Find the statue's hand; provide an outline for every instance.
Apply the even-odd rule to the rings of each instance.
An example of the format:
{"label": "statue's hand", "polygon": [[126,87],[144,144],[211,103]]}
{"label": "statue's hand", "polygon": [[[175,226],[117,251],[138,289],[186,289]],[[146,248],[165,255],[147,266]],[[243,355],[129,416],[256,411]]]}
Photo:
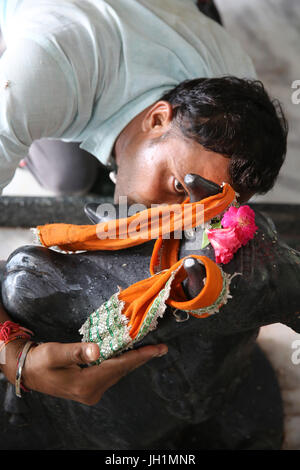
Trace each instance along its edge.
{"label": "statue's hand", "polygon": [[195,297],[200,293],[204,286],[204,279],[206,276],[206,271],[204,266],[198,262],[196,258],[190,257],[192,258],[187,258],[184,262],[184,268],[187,274],[186,278],[183,282],[183,288],[188,298],[191,299]]}
{"label": "statue's hand", "polygon": [[[94,343],[73,343],[67,344],[50,342],[37,345],[29,350],[22,375],[22,381],[24,386],[32,390],[57,397],[73,400],[88,405],[94,405],[100,400],[105,391],[126,375],[155,357],[159,357],[167,353],[167,347],[161,344],[142,347],[136,350],[124,353],[118,357],[104,361],[101,365],[82,368],[77,364],[87,364],[99,359],[99,347]],[[25,342],[15,345],[15,351],[10,351],[10,357],[17,357]],[[14,374],[5,374],[10,381],[14,384],[14,376],[16,368],[14,366]]]}
{"label": "statue's hand", "polygon": [[186,174],[184,180],[185,186],[187,187],[190,200],[190,202],[196,202],[200,201],[205,198],[209,197],[222,192],[222,187],[211,181],[204,178],[199,175],[193,174]]}

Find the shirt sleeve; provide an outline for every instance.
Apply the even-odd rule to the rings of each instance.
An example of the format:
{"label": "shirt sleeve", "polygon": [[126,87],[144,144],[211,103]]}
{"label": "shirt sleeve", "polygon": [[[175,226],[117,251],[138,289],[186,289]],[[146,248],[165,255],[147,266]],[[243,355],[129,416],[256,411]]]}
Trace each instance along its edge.
{"label": "shirt sleeve", "polygon": [[77,100],[76,95],[59,63],[42,47],[32,40],[23,38],[11,43],[0,59],[0,192],[10,182],[21,159],[27,156],[29,148],[34,141],[43,137],[60,139],[74,121],[77,111]]}

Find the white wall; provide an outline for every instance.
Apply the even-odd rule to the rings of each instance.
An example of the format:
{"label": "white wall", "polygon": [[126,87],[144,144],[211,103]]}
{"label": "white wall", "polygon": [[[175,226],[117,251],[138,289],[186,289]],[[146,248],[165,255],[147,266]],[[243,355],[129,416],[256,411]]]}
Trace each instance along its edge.
{"label": "white wall", "polygon": [[291,98],[294,91],[291,87],[293,82],[300,79],[300,5],[299,0],[214,0],[221,13],[226,29],[237,38],[245,50],[253,60],[258,74],[258,78],[261,79],[272,96],[278,98],[282,105],[289,122],[290,130],[288,141],[288,150],[287,157],[274,189],[266,195],[254,198],[255,201],[270,202],[300,203],[300,104],[293,104]]}

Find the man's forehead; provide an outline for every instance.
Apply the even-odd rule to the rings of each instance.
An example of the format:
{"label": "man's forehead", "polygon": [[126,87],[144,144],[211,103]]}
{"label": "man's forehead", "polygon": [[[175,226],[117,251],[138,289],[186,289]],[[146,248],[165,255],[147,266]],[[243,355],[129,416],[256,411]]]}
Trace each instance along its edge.
{"label": "man's forehead", "polygon": [[230,160],[222,155],[205,149],[199,145],[192,148],[188,149],[180,155],[181,154],[174,155],[172,156],[171,163],[182,179],[188,173],[192,173],[197,174],[218,184],[225,182],[230,183],[229,168]]}
{"label": "man's forehead", "polygon": [[[172,164],[177,173],[177,174],[181,181],[184,181],[185,176],[189,173],[196,174],[216,184],[220,185],[223,183],[231,184],[234,189],[229,172],[230,158],[224,156],[208,150],[200,146],[200,148],[193,148],[193,151],[184,154],[173,157]],[[237,198],[240,203],[245,203],[253,197],[255,193],[250,191],[246,192],[247,191],[239,192],[237,190]]]}

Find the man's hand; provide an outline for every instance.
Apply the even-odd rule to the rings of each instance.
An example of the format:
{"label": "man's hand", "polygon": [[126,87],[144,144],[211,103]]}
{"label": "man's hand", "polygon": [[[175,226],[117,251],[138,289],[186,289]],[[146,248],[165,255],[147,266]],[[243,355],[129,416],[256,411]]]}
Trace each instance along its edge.
{"label": "man's hand", "polygon": [[[22,375],[22,382],[28,388],[46,394],[76,401],[88,405],[94,405],[100,400],[105,391],[133,370],[141,366],[154,357],[159,357],[167,353],[167,347],[163,345],[146,346],[123,354],[118,357],[104,361],[101,365],[82,368],[77,364],[88,364],[98,359],[99,355],[99,347],[94,343],[72,343],[68,344],[49,342],[32,347],[28,353]],[[25,343],[14,345],[14,351],[10,351],[10,360],[18,355]],[[5,374],[13,384],[13,374]]]}

